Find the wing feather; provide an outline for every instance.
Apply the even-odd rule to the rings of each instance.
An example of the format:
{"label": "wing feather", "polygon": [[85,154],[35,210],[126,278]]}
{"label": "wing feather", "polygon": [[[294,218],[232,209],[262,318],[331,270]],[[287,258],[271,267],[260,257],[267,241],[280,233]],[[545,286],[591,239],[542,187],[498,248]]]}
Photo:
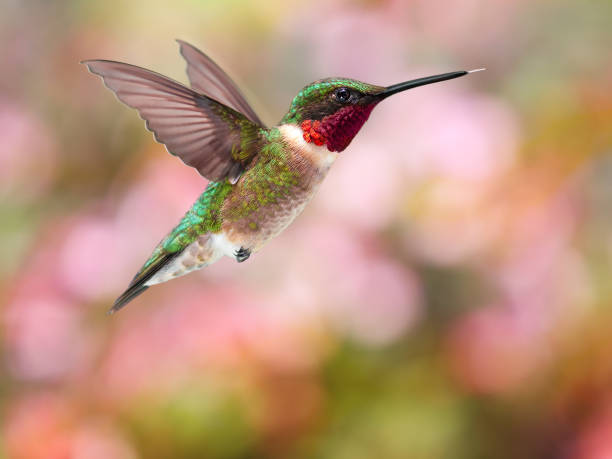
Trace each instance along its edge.
{"label": "wing feather", "polygon": [[218,181],[226,178],[235,181],[251,158],[256,154],[256,148],[251,148],[243,162],[238,161],[236,153],[244,146],[248,148],[258,139],[251,139],[251,145],[241,139],[241,131],[245,124],[252,123],[246,116],[236,110],[164,76],[139,67],[119,62],[102,60],[84,61],[92,73],[101,76],[106,86],[114,92],[120,101],[137,110],[146,123],[146,128],[153,132],[156,140],[165,145],[170,153],[179,157],[184,163],[197,169],[202,175],[210,180]]}
{"label": "wing feather", "polygon": [[181,40],[176,40],[179,44],[181,54],[187,62],[187,74],[192,87],[197,91],[230,107],[241,113],[254,123],[261,126],[265,126],[262,121],[251,107],[237,86],[225,72],[208,56],[193,46]]}

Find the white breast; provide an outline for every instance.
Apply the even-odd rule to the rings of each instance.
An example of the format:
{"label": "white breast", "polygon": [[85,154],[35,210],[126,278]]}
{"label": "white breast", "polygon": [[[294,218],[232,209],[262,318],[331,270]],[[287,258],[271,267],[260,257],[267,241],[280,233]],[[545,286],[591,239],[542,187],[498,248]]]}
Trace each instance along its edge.
{"label": "white breast", "polygon": [[314,143],[306,142],[303,137],[303,131],[298,126],[291,124],[284,124],[279,127],[280,132],[287,143],[292,146],[302,154],[309,159],[323,172],[327,172],[338,156],[337,152],[329,151],[325,145],[318,146]]}

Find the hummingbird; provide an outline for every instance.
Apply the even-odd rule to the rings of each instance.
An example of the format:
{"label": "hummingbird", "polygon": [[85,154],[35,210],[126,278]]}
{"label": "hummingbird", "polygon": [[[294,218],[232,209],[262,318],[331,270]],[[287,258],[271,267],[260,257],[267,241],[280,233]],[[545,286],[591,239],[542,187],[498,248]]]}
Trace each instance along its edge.
{"label": "hummingbird", "polygon": [[300,214],[311,199],[340,153],[346,149],[379,103],[390,96],[415,87],[457,78],[484,69],[451,72],[412,80],[384,87],[346,78],[325,78],[307,85],[293,98],[288,111],[275,127],[267,127],[251,107],[235,83],[212,59],[190,44],[177,39],[181,53],[187,64],[186,70],[191,88],[160,74],[134,65],[108,60],[82,60],[92,74],[98,75],[121,102],[136,110],[158,142],[164,144],[169,151],[210,181],[205,190],[176,226],[161,241],[124,291],[115,301],[109,313],[116,312],[151,286],[165,282],[212,264],[224,255],[243,262],[281,232]]}

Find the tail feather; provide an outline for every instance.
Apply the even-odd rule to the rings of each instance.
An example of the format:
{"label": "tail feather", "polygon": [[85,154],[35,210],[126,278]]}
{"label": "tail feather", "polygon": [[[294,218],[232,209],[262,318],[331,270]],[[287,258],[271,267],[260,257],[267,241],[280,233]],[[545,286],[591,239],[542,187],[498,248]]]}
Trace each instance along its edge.
{"label": "tail feather", "polygon": [[121,295],[116,299],[112,307],[108,312],[109,315],[113,314],[122,308],[139,295],[149,288],[149,286],[141,285],[137,286],[130,287]]}
{"label": "tail feather", "polygon": [[128,287],[115,301],[112,307],[108,312],[108,314],[113,314],[122,308],[139,295],[149,288],[149,286],[144,284],[149,280],[165,266],[182,253],[182,249],[171,253],[165,252],[160,253],[152,262],[145,264],[145,267],[138,272]]}

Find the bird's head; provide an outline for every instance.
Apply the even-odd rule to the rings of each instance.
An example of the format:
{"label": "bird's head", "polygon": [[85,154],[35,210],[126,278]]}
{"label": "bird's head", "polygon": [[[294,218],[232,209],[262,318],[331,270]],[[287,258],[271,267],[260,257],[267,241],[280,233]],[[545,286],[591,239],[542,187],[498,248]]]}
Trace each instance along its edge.
{"label": "bird's head", "polygon": [[292,101],[289,111],[281,120],[281,124],[293,124],[302,128],[304,140],[319,145],[324,145],[331,151],[341,152],[345,149],[367,120],[374,107],[380,102],[391,95],[415,87],[459,77],[472,72],[460,71],[416,79],[386,87],[378,86],[346,78],[332,78],[316,81],[303,88]]}

